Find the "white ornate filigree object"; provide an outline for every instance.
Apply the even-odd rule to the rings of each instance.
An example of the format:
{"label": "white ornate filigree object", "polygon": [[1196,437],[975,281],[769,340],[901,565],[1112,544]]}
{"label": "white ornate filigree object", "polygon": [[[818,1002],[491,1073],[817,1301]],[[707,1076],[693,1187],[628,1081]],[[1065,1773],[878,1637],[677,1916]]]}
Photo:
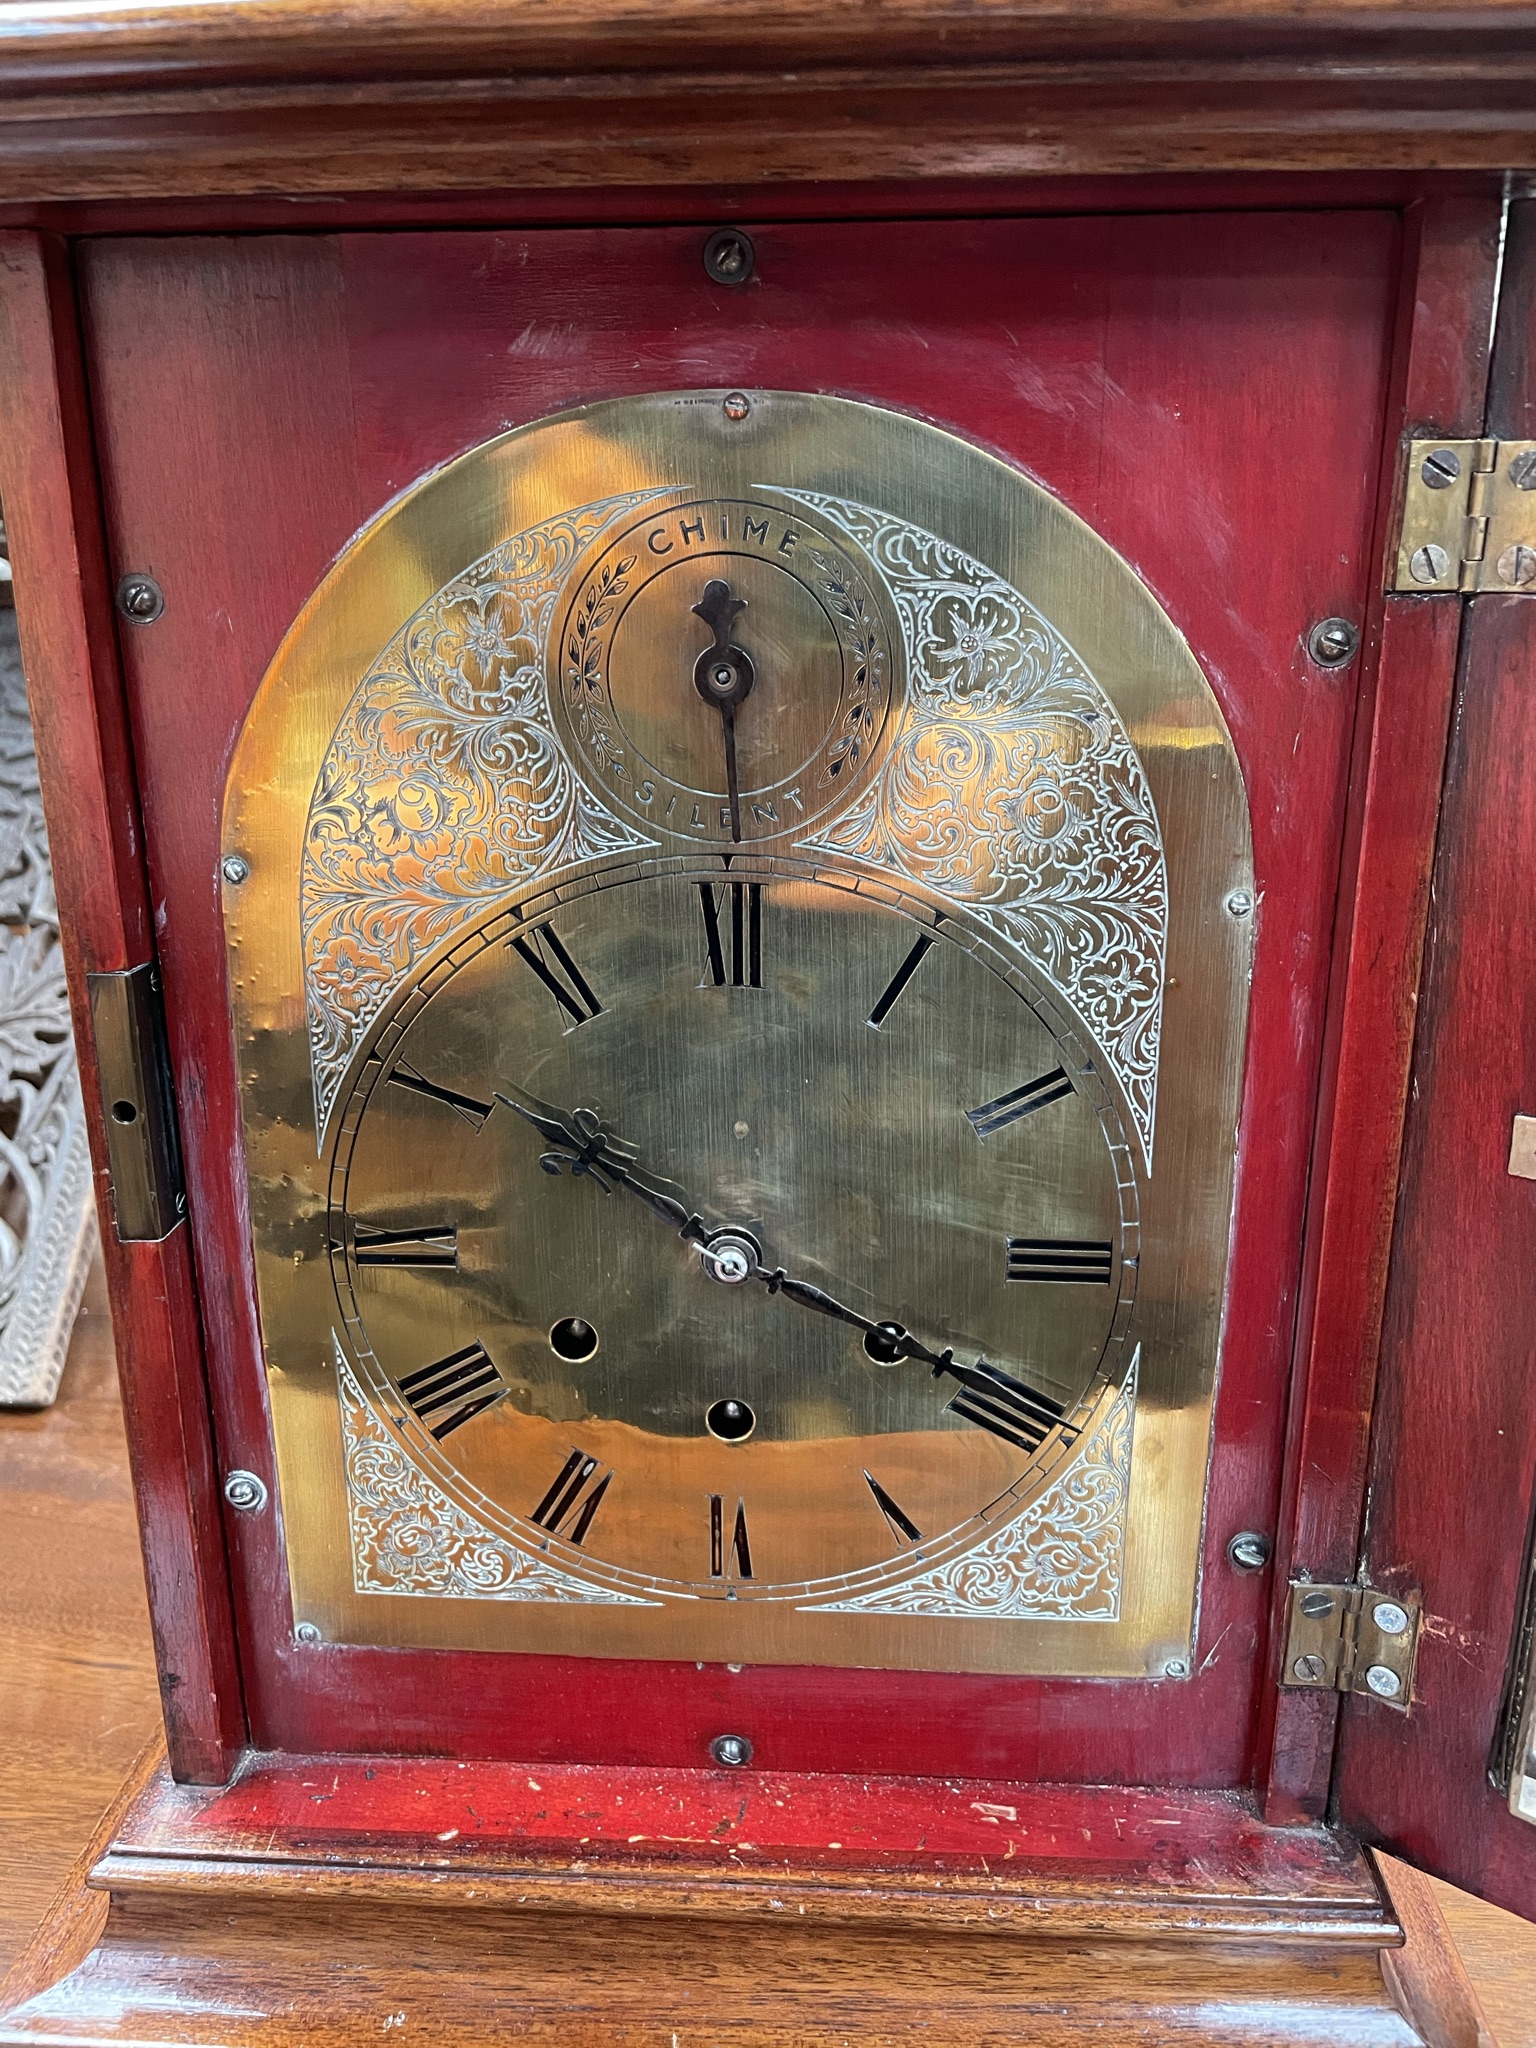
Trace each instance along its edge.
{"label": "white ornate filigree object", "polygon": [[92,1178],[27,700],[12,612],[0,609],[0,1406],[45,1407],[56,1394],[95,1241]]}

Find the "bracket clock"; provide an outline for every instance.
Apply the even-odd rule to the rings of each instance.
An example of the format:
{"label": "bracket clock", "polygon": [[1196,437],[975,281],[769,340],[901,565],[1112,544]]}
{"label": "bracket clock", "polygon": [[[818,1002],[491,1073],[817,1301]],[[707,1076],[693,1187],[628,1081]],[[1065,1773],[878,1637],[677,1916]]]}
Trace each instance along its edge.
{"label": "bracket clock", "polygon": [[[410,2024],[589,2040],[994,2039],[1051,2023],[1053,2039],[1449,2039],[1411,1869],[1389,1896],[1363,1842],[1533,1911],[1529,1539],[1536,1433],[1522,1396],[1536,1099],[1520,929],[1536,851],[1527,662],[1536,566],[1535,227],[1502,173],[1531,154],[1527,108],[1495,136],[1452,7],[1410,49],[1324,11],[1309,55],[1282,22],[1141,21],[1079,49],[1020,8],[932,54],[941,11],[913,10],[874,69],[846,23],[786,17],[751,50],[685,15],[595,23],[403,7],[345,47],[327,9],[192,8],[182,25],[11,10],[17,112],[0,119],[0,470],[82,1046],[168,1737],[108,1818],[74,1903],[7,1992],[6,2041],[252,2039],[275,2022],[363,2037]],[[1196,178],[1154,84],[1104,112],[1148,51],[1181,75]],[[1307,68],[1373,54],[1377,84],[1320,111]],[[1529,64],[1528,26],[1510,14],[1504,77]]]}

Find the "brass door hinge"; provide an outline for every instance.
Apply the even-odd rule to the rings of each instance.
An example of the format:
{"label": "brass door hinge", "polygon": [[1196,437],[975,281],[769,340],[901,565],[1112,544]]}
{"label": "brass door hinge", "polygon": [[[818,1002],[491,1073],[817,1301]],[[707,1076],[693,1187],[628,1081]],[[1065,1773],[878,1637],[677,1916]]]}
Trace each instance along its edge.
{"label": "brass door hinge", "polygon": [[158,967],[150,962],[130,970],[94,973],[87,976],[96,1061],[102,1097],[116,1232],[122,1241],[157,1240],[166,1236],[186,1214],[186,1199]]}
{"label": "brass door hinge", "polygon": [[1402,499],[1402,517],[1393,592],[1498,592],[1536,595],[1536,441],[1424,440],[1409,443]]}
{"label": "brass door hinge", "polygon": [[1321,1585],[1310,1581],[1292,1581],[1289,1592],[1287,1635],[1281,1685],[1289,1688],[1366,1693],[1402,1711],[1409,1706],[1419,1630],[1421,1602],[1418,1592],[1383,1594],[1365,1585]]}

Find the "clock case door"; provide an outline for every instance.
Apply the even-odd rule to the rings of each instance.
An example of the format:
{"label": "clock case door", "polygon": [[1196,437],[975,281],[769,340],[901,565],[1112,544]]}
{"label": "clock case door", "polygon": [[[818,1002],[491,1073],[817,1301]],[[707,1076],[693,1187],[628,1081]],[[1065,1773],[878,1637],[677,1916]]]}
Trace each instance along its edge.
{"label": "clock case door", "polygon": [[[1536,1918],[1536,1824],[1510,1810],[1531,1745],[1533,1592],[1532,1483],[1536,1468],[1536,1403],[1531,1399],[1536,1183],[1511,1155],[1514,1118],[1536,1115],[1536,705],[1536,601],[1490,594],[1466,601],[1438,841],[1372,1431],[1369,1515],[1360,1555],[1366,1582],[1386,1593],[1418,1592],[1424,1612],[1409,1713],[1382,1712],[1354,1697],[1344,1706],[1334,1810],[1355,1833],[1527,1917]],[[1536,206],[1526,200],[1511,209],[1484,433],[1507,441],[1536,439]]]}
{"label": "clock case door", "polygon": [[[1383,608],[1376,596],[1398,430],[1410,419],[1464,434],[1481,404],[1476,322],[1492,282],[1493,220],[1486,200],[1451,197],[1351,209],[1018,217],[756,224],[760,282],[738,294],[703,280],[696,226],[95,241],[76,250],[91,412],[113,570],[154,573],[169,599],[153,630],[124,629],[121,649],[185,1152],[217,1463],[196,1445],[197,1406],[183,1380],[179,1437],[133,1415],[161,1643],[194,1677],[170,1716],[181,1775],[223,1776],[240,1732],[209,1523],[212,1470],[272,1472],[253,1308],[216,889],[219,799],[233,738],[272,650],[339,548],[376,509],[425,470],[506,426],[583,398],[708,381],[832,389],[930,416],[1024,466],[1125,554],[1179,623],[1222,699],[1248,782],[1263,903],[1195,1676],[1161,1685],[773,1670],[745,1672],[333,1648],[317,1656],[294,1642],[277,1518],[225,1515],[245,1729],[257,1746],[696,1762],[722,1714],[751,1715],[775,1764],[1259,1789],[1274,1819],[1317,1814],[1326,1798],[1334,1703],[1273,1694],[1275,1584],[1231,1569],[1226,1544],[1242,1528],[1279,1529],[1278,1569],[1346,1576],[1358,1509],[1358,1389],[1371,1349],[1370,1231],[1346,1230],[1395,1169],[1395,1126],[1439,760],[1422,736],[1442,725],[1457,602]],[[157,1264],[133,1247],[113,1255],[132,1385],[140,1357],[186,1354],[192,1299],[179,1230]],[[70,281],[46,248],[35,264],[53,324],[21,339],[54,349],[76,473],[89,469],[81,384],[70,382]],[[1327,673],[1307,660],[1306,627],[1335,613],[1366,623],[1364,660]],[[1296,448],[1327,449],[1327,488],[1296,501]],[[1361,1101],[1380,1103],[1384,1066],[1389,1113],[1362,1139]],[[1314,1151],[1328,1202],[1305,1200]],[[142,958],[143,918],[117,949]],[[80,903],[103,892],[76,868]]]}

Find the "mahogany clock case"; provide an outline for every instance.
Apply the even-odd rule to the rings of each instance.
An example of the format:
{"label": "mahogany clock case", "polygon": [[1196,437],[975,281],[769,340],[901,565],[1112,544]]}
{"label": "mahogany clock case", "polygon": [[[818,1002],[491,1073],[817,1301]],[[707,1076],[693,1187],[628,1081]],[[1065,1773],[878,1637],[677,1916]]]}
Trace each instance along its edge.
{"label": "mahogany clock case", "polygon": [[[768,1767],[1260,1791],[1275,1819],[1317,1814],[1326,1798],[1338,1697],[1274,1693],[1276,1589],[1295,1564],[1321,1579],[1353,1576],[1375,1349],[1461,600],[1381,600],[1381,566],[1403,428],[1479,432],[1499,206],[1488,192],[1303,205],[1293,184],[1281,203],[1055,215],[1037,195],[980,195],[969,218],[750,219],[758,272],[738,291],[704,275],[704,223],[94,237],[68,248],[19,232],[5,237],[8,358],[44,366],[61,396],[48,460],[74,480],[63,499],[13,456],[7,506],[82,565],[97,731],[41,721],[49,782],[137,792],[148,888],[109,803],[106,847],[65,849],[78,971],[148,958],[151,920],[163,981],[189,1194],[189,1223],[160,1245],[114,1248],[141,1496],[178,1775],[218,1783],[245,1739],[258,1749],[697,1765],[722,1727],[746,1729]],[[296,1642],[279,1516],[224,1512],[215,1528],[213,1472],[243,1467],[276,1488],[250,1252],[218,882],[221,798],[236,737],[274,650],[341,548],[390,499],[476,443],[573,405],[659,390],[734,387],[833,392],[930,419],[1026,471],[1123,555],[1181,631],[1222,706],[1248,791],[1260,910],[1193,1673],[1152,1682],[517,1657]],[[156,578],[164,615],[104,637],[106,588],[130,569]],[[1361,659],[1327,670],[1307,653],[1309,627],[1333,615],[1363,627]],[[34,674],[67,670],[71,627],[26,616]],[[1279,1531],[1275,1573],[1236,1571],[1226,1547],[1240,1530]],[[1397,1743],[1401,1716],[1351,1701],[1363,1748]],[[201,1326],[213,1431],[204,1441],[191,1339]],[[1511,1492],[1528,1491],[1529,1446],[1500,1443]],[[96,476],[109,564],[90,565]],[[1435,1822],[1426,1853],[1447,1866],[1454,1829]],[[118,657],[131,734],[112,733]]]}
{"label": "mahogany clock case", "polygon": [[[764,1766],[1238,1784],[1250,1770],[1252,1662],[1264,1589],[1221,1561],[1232,1533],[1274,1520],[1287,1323],[1293,1315],[1357,672],[1320,672],[1303,648],[1315,617],[1364,615],[1399,229],[1389,214],[1334,215],[867,225],[753,223],[757,274],[743,291],[711,283],[690,228],[89,243],[80,251],[82,298],[109,527],[117,560],[145,565],[166,595],[165,615],[124,642],[150,861],[164,839],[182,862],[160,947],[175,1067],[200,1079],[181,1111],[201,1269],[218,1276],[208,1318],[224,1458],[281,1491],[269,1448],[227,1015],[208,996],[223,984],[217,796],[256,681],[332,554],[377,508],[461,449],[580,399],[685,386],[844,390],[936,420],[1019,461],[1107,539],[1160,596],[1220,694],[1248,786],[1261,912],[1221,1400],[1253,1420],[1218,1428],[1202,1623],[1229,1647],[1198,1677],[1091,1686],[797,1668],[488,1658],[297,1643],[276,1514],[238,1520],[233,1555],[250,1710],[263,1748],[368,1748],[382,1715],[394,1746],[452,1753],[688,1764],[725,1725],[747,1732]],[[1244,540],[1248,478],[1282,464],[1295,433],[1335,452],[1333,486],[1300,523]],[[170,451],[139,428],[160,415],[179,422]]]}

